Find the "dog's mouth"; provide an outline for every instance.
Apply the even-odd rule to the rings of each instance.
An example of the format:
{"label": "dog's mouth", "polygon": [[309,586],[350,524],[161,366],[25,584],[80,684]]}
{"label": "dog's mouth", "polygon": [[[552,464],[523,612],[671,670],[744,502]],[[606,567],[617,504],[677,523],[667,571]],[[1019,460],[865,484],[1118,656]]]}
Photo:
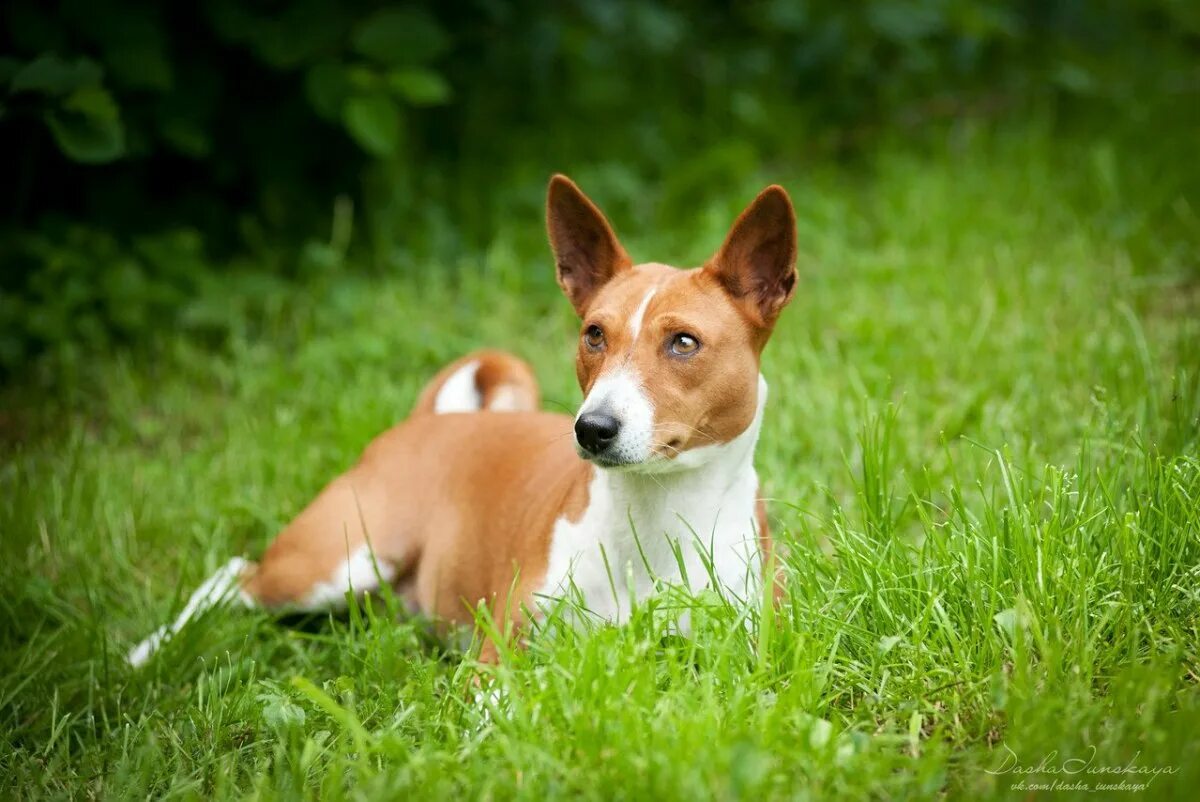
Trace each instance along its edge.
{"label": "dog's mouth", "polygon": [[604,453],[591,453],[576,442],[576,449],[577,453],[581,458],[594,464],[601,468],[610,469],[628,468],[644,463],[640,460],[630,460],[617,457]]}
{"label": "dog's mouth", "polygon": [[669,450],[665,452],[653,449],[645,458],[633,459],[625,458],[604,453],[597,454],[591,453],[576,444],[576,451],[581,458],[606,471],[629,473],[653,473],[668,469],[678,452]]}
{"label": "dog's mouth", "polygon": [[685,448],[686,437],[678,431],[679,426],[662,427],[665,431],[654,431],[659,428],[649,422],[639,420],[636,416],[631,420],[615,414],[602,403],[589,408],[585,406],[576,417],[574,425],[574,443],[578,456],[603,469],[634,472],[654,472],[670,465]]}

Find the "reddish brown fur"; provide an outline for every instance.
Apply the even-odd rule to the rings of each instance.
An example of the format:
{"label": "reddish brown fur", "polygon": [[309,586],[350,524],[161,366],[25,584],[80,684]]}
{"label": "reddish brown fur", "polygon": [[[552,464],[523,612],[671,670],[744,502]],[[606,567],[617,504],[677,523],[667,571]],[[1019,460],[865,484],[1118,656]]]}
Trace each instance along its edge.
{"label": "reddish brown fur", "polygon": [[315,584],[326,580],[347,555],[369,540],[377,559],[396,566],[401,575],[396,587],[413,607],[448,622],[470,621],[469,607],[481,600],[504,600],[520,567],[520,589],[535,587],[544,569],[548,533],[559,515],[578,516],[587,502],[586,486],[592,467],[576,457],[571,436],[571,417],[546,413],[484,413],[419,416],[401,424],[375,439],[355,466],[332,483],[275,539],[244,588],[268,607],[301,601]]}
{"label": "reddish brown fur", "polygon": [[[481,360],[475,383],[485,402],[502,386],[515,390],[531,410],[537,404],[538,390],[528,365],[500,351],[473,353],[442,370],[420,396],[411,418],[376,438],[356,465],[334,481],[274,540],[257,568],[242,581],[244,590],[267,607],[298,603],[358,547],[369,542],[377,559],[397,568],[396,586],[411,606],[443,622],[470,623],[474,606],[482,600],[517,624],[544,576],[555,520],[578,520],[588,504],[588,483],[595,468],[576,455],[570,416],[537,412],[432,414],[439,388],[467,359]],[[560,284],[587,325],[601,325],[608,339],[603,353],[580,346],[576,371],[585,394],[601,373],[631,362],[648,381],[657,414],[657,452],[664,460],[701,445],[725,442],[745,430],[755,413],[759,356],[777,316],[794,288],[794,223],[790,203],[779,187],[767,188],[738,220],[722,248],[705,267],[683,272],[657,263],[633,267],[602,214],[569,180],[556,175],[549,189],[547,219]],[[685,361],[664,356],[663,343],[680,330],[700,338],[702,350]],[[631,337],[628,322],[652,286],[657,292],[645,310],[640,338]],[[760,500],[756,516],[763,554],[772,553],[765,508]],[[482,657],[493,660],[496,648],[488,643]]]}

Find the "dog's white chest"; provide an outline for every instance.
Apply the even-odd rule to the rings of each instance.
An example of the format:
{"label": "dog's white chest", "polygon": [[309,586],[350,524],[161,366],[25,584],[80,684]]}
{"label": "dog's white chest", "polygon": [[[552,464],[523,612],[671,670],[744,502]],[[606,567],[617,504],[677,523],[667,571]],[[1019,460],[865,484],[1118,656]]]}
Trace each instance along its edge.
{"label": "dog's white chest", "polygon": [[646,474],[594,470],[589,486],[587,508],[575,522],[561,517],[554,525],[546,575],[538,594],[542,607],[564,598],[571,607],[578,603],[597,619],[617,623],[626,621],[634,604],[654,592],[658,583],[685,587],[693,591],[716,586],[732,601],[754,599],[761,585],[762,563],[756,519],[758,483],[752,460],[767,394],[766,382],[759,376],[758,408],[750,427],[731,441],[683,452],[675,461],[675,472]]}
{"label": "dog's white chest", "polygon": [[590,484],[588,505],[582,516],[575,522],[562,518],[555,523],[546,576],[540,591],[543,603],[562,598],[585,607],[588,616],[615,623],[625,622],[634,603],[653,593],[658,582],[686,587],[694,591],[717,584],[729,597],[744,599],[755,593],[762,573],[755,519],[758,478],[748,460],[736,473],[713,472],[708,481],[696,482],[694,476],[632,476],[596,471]]}

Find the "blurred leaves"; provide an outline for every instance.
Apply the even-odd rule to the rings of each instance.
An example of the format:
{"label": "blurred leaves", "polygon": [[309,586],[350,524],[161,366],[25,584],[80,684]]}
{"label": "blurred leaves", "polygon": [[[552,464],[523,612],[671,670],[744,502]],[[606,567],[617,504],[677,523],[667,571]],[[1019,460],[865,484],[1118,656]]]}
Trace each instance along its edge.
{"label": "blurred leaves", "polygon": [[42,55],[15,69],[9,84],[9,94],[15,96],[30,93],[44,96],[44,100],[39,104],[42,118],[59,148],[68,157],[83,163],[103,163],[118,158],[124,151],[124,130],[117,105],[111,94],[101,84],[103,72],[96,63],[86,58],[65,59],[52,53]]}
{"label": "blurred leaves", "polygon": [[401,122],[399,109],[392,98],[381,92],[374,92],[369,94],[353,97],[346,102],[343,112],[343,118],[347,129],[360,145],[371,154],[384,159],[395,154],[399,143]]}
{"label": "blurred leaves", "polygon": [[452,94],[450,86],[440,74],[425,68],[408,68],[389,72],[386,77],[388,85],[401,98],[416,106],[426,106],[439,105],[449,101]]}
{"label": "blurred leaves", "polygon": [[331,61],[321,61],[309,68],[305,77],[305,85],[306,95],[315,112],[326,120],[337,120],[340,116],[343,103],[352,90],[353,84],[345,69],[341,64]]}
{"label": "blurred leaves", "polygon": [[81,58],[67,61],[52,53],[40,56],[17,70],[9,85],[9,91],[14,94],[25,92],[38,92],[55,96],[64,94],[84,86],[99,84],[102,73],[99,67],[89,59]]}
{"label": "blurred leaves", "polygon": [[366,18],[355,29],[352,40],[355,52],[370,59],[385,64],[423,64],[443,54],[449,48],[449,39],[444,31],[426,11],[413,8],[398,9],[384,9]]}
{"label": "blurred leaves", "polygon": [[[225,260],[250,252],[263,272],[289,275],[329,262],[311,233],[327,225],[332,198],[348,196],[364,222],[353,229],[369,264],[388,269],[413,262],[414,250],[482,246],[510,217],[509,198],[531,203],[523,192],[557,168],[587,174],[607,202],[651,177],[661,187],[660,214],[683,215],[699,193],[718,190],[764,162],[820,149],[838,155],[867,148],[866,132],[920,129],[927,119],[962,114],[975,96],[984,108],[1011,108],[1014,96],[1032,102],[1071,100],[1137,106],[1149,81],[1177,92],[1194,84],[1194,55],[1200,23],[1195,4],[1177,0],[1138,0],[1128,3],[1031,4],[1014,0],[889,0],[679,4],[668,0],[571,0],[560,4],[471,2],[452,8],[425,0],[395,5],[369,0],[211,0],[202,4],[146,4],[123,0],[10,1],[0,8],[0,145],[15,166],[5,223],[0,224],[0,259],[9,267],[0,287],[19,307],[43,296],[34,285],[66,263],[82,265],[93,253],[67,261],[64,250],[94,239],[107,242],[100,262],[113,265],[129,254],[152,286],[156,267],[133,254],[144,238],[171,234],[186,220],[210,260],[196,270],[221,273]],[[22,355],[72,333],[26,325],[4,352]],[[96,328],[140,334],[112,309],[97,313]],[[618,218],[646,213],[630,203],[611,207]],[[97,283],[101,274],[81,266],[75,279]],[[0,355],[0,370],[18,358]]]}
{"label": "blurred leaves", "polygon": [[80,162],[91,163],[101,163],[111,161],[122,154],[124,147],[124,134],[116,104],[110,94],[102,87],[93,85],[79,88],[66,97],[60,106],[47,112],[46,121],[59,147],[67,156]]}

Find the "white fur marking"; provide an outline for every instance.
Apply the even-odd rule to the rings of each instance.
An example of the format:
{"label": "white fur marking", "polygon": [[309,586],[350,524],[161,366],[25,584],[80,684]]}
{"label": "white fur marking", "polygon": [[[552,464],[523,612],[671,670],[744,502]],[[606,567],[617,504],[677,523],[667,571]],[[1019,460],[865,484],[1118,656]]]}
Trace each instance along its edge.
{"label": "white fur marking", "polygon": [[385,582],[390,582],[394,578],[395,568],[391,563],[373,558],[370,547],[364,544],[350,554],[347,560],[343,561],[333,573],[328,581],[316,583],[300,603],[298,609],[315,611],[344,608],[346,603],[346,592],[351,590],[357,595],[379,588],[381,578]]}
{"label": "white fur marking", "polygon": [[443,384],[435,397],[434,412],[438,414],[478,411],[481,407],[481,398],[476,383],[476,375],[480,365],[479,360],[472,360],[455,371]]}
{"label": "white fur marking", "polygon": [[630,329],[632,338],[636,340],[639,334],[642,325],[645,312],[650,301],[657,291],[656,287],[649,290],[641,302],[630,321]]}
{"label": "white fur marking", "polygon": [[136,668],[144,664],[160,647],[165,641],[178,632],[191,620],[210,609],[234,600],[242,606],[252,606],[253,602],[240,587],[239,580],[248,564],[243,558],[234,557],[210,576],[191,596],[181,612],[169,626],[163,626],[135,646],[127,655],[127,661]]}
{"label": "white fur marking", "polygon": [[519,388],[509,384],[505,384],[496,387],[492,395],[492,399],[487,408],[492,411],[502,412],[521,411],[527,408],[524,397]]}

